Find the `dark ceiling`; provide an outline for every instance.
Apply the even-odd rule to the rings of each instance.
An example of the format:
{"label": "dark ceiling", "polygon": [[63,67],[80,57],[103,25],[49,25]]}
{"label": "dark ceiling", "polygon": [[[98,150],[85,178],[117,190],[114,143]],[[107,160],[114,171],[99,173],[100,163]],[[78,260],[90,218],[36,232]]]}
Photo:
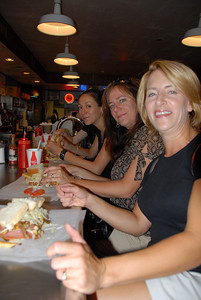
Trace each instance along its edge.
{"label": "dark ceiling", "polygon": [[[79,64],[73,68],[81,75],[79,83],[91,85],[105,85],[110,81],[120,76],[135,76],[139,78],[147,69],[149,63],[157,58],[178,60],[192,67],[200,77],[201,73],[201,48],[188,47],[181,44],[181,40],[186,30],[197,27],[201,10],[201,0],[62,0],[62,13],[74,19],[78,32],[69,38],[69,51],[77,56]],[[58,53],[64,52],[66,38],[46,35],[39,32],[36,28],[40,18],[43,14],[54,13],[54,0],[0,0],[0,72],[22,83],[32,84],[34,80],[39,78],[41,87],[54,89],[61,88],[66,81],[61,77],[63,72],[70,68],[56,64],[52,61]],[[15,63],[4,63],[5,57],[14,55]],[[23,75],[23,71],[31,71],[30,75]]]}

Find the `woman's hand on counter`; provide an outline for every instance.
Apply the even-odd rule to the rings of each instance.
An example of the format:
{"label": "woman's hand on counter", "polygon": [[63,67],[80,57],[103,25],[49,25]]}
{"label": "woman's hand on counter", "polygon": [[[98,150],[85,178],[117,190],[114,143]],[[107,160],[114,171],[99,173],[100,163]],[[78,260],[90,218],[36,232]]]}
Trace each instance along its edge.
{"label": "woman's hand on counter", "polygon": [[64,207],[73,207],[71,206],[78,207],[87,207],[91,199],[93,202],[93,195],[86,190],[86,189],[70,183],[65,183],[67,184],[57,186],[57,196],[59,197],[60,201]]}
{"label": "woman's hand on counter", "polygon": [[43,178],[41,182],[43,184],[49,183],[52,182],[56,182],[59,184],[64,184],[72,181],[73,180],[72,176],[70,176],[65,167],[61,166],[53,166],[46,168],[43,172]]}
{"label": "woman's hand on counter", "polygon": [[[63,256],[59,256],[52,258],[51,265],[54,270],[56,270],[56,276],[59,280],[63,280],[64,286],[70,289],[86,294],[91,294],[97,290],[102,284],[102,280],[105,270],[105,266],[102,260],[98,259],[93,253],[90,248],[77,230],[73,229],[69,224],[66,224],[66,230],[68,234],[71,238],[73,242],[57,242],[50,246],[47,252],[47,256],[52,257],[58,254]],[[64,273],[66,278],[63,277]]]}

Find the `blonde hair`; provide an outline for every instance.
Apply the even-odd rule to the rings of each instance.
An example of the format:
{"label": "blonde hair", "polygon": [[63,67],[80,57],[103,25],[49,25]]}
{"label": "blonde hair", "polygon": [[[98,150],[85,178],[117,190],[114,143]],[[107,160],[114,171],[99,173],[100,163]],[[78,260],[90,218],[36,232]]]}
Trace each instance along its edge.
{"label": "blonde hair", "polygon": [[175,61],[163,60],[156,60],[149,66],[149,70],[144,74],[141,80],[138,92],[137,98],[138,110],[144,123],[148,126],[153,128],[153,127],[148,117],[145,106],[147,83],[149,77],[154,70],[160,69],[165,75],[168,79],[177,89],[181,93],[185,95],[189,98],[193,111],[189,113],[190,121],[191,126],[197,130],[200,130],[201,124],[201,87],[200,82],[196,74],[190,68],[183,64]]}

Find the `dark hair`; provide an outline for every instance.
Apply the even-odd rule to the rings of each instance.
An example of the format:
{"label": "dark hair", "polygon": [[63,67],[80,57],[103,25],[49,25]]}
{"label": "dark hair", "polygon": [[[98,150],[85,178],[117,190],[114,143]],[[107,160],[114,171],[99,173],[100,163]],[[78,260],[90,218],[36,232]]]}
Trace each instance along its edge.
{"label": "dark hair", "polygon": [[102,106],[102,94],[103,92],[96,88],[90,88],[86,90],[81,94],[79,95],[78,100],[79,102],[80,97],[85,94],[88,94],[93,97],[96,102],[97,102],[98,106]]}
{"label": "dark hair", "polygon": [[136,101],[137,93],[138,91],[139,81],[135,79],[118,79],[108,85],[105,89],[103,93],[103,108],[106,130],[105,129],[106,141],[106,148],[110,151],[113,161],[120,157],[124,150],[125,146],[129,144],[135,133],[143,124],[141,118],[139,114],[138,115],[137,121],[132,128],[128,130],[128,129],[122,126],[117,126],[117,124],[111,113],[108,103],[110,93],[116,85],[120,90],[125,92],[129,95]]}
{"label": "dark hair", "polygon": [[74,111],[71,113],[73,117],[76,117],[78,113],[78,111]]}
{"label": "dark hair", "polygon": [[57,116],[58,119],[58,113],[56,109],[53,109],[53,114],[54,112]]}

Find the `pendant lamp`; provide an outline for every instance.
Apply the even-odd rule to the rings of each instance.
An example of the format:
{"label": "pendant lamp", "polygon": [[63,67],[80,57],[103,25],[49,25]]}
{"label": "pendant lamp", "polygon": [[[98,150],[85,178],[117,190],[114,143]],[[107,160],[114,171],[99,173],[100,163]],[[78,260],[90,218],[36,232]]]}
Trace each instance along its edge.
{"label": "pendant lamp", "polygon": [[80,85],[78,81],[73,80],[69,80],[69,81],[66,85],[70,87],[78,88]]}
{"label": "pendant lamp", "polygon": [[198,27],[196,28],[191,29],[186,32],[183,39],[182,38],[182,43],[185,45],[195,47],[201,47],[201,15],[200,13],[200,18]]}
{"label": "pendant lamp", "polygon": [[76,33],[76,29],[74,23],[72,19],[62,14],[61,13],[61,0],[54,0],[54,13],[52,14],[47,14],[41,17],[41,18],[37,27],[37,29],[41,32],[49,35],[60,36],[65,36],[72,35]]}
{"label": "pendant lamp", "polygon": [[80,77],[77,72],[73,71],[73,67],[71,66],[70,65],[69,71],[64,72],[62,76],[63,78],[70,79],[76,79],[80,78]]}
{"label": "pendant lamp", "polygon": [[69,66],[78,64],[78,61],[75,55],[70,53],[69,52],[68,37],[66,40],[65,49],[64,53],[61,53],[57,54],[54,60],[54,62],[60,65],[62,65]]}

